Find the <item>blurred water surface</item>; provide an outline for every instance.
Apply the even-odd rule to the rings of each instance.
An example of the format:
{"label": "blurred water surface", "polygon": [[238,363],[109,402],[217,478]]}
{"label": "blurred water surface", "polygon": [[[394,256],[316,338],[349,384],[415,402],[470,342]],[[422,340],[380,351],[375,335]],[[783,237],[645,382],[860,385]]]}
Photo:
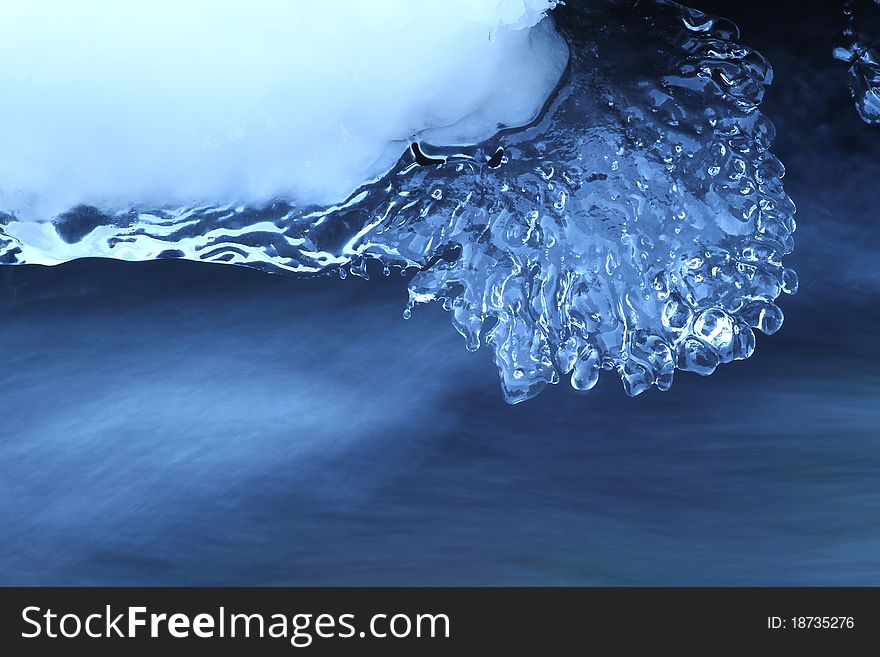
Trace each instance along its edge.
{"label": "blurred water surface", "polygon": [[799,206],[796,253],[785,261],[800,273],[801,292],[781,301],[787,322],[774,337],[760,337],[752,359],[720,367],[709,379],[678,372],[672,390],[628,398],[610,375],[584,396],[560,385],[517,407],[503,403],[489,352],[467,353],[440,307],[423,308],[403,322],[404,280],[294,279],[227,267],[169,261],[136,264],[91,260],[54,267],[0,268],[0,338],[5,359],[0,375],[0,584],[559,584],[791,584],[880,584],[880,386],[878,329],[880,176],[880,131],[859,121],[848,95],[845,67],[829,56],[843,19],[833,3],[701,3],[738,21],[745,42],[766,54],[777,74],[763,107],[779,130],[775,150],[788,169],[786,189]]}

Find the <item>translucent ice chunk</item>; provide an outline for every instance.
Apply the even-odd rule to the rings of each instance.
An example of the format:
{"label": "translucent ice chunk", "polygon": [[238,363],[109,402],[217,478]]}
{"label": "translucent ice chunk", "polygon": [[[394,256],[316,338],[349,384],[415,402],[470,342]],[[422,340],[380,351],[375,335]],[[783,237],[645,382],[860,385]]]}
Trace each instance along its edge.
{"label": "translucent ice chunk", "polygon": [[81,206],[59,215],[53,224],[29,222],[9,215],[0,220],[0,260],[51,263],[85,255],[135,259],[171,257],[246,265],[266,270],[365,276],[399,267],[410,274],[408,316],[419,304],[440,301],[470,350],[487,344],[494,353],[506,400],[516,403],[567,377],[578,391],[592,388],[603,371],[616,371],[628,395],[671,386],[676,368],[707,375],[722,363],[748,358],[755,349],[754,328],[773,334],[784,318],[774,301],[783,292],[795,292],[798,279],[782,260],[793,249],[794,206],[782,187],[783,167],[769,150],[775,129],[757,108],[773,72],[761,55],[739,43],[735,25],[672,2],[596,0],[557,7],[553,15],[572,52],[562,84],[534,123],[466,147],[414,142],[389,173],[357,190],[343,202],[315,207],[283,199],[265,206],[122,207],[113,211]]}
{"label": "translucent ice chunk", "polygon": [[848,23],[843,33],[849,45],[835,49],[833,56],[849,63],[850,90],[858,113],[865,122],[871,124],[880,124],[880,0],[847,0],[845,8]]}

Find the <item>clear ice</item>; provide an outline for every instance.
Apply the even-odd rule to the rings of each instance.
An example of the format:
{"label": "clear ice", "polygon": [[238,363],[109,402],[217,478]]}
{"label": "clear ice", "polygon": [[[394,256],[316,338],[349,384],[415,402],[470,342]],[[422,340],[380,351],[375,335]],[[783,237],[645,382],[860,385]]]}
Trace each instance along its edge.
{"label": "clear ice", "polygon": [[480,144],[450,148],[415,141],[391,170],[331,207],[302,207],[282,199],[263,207],[126,208],[111,212],[80,205],[44,224],[0,215],[0,263],[51,263],[91,256],[141,260],[169,257],[249,266],[272,272],[369,276],[376,271],[410,273],[407,317],[419,304],[440,301],[471,351],[485,344],[493,350],[505,400],[516,404],[567,377],[578,391],[593,388],[602,370],[617,372],[628,395],[671,387],[676,369],[709,376],[719,364],[750,357],[755,347],[754,328],[770,335],[780,328],[784,315],[774,300],[797,289],[797,275],[782,262],[793,249],[795,206],[782,188],[783,166],[769,151],[775,130],[758,108],[773,71],[761,55],[740,44],[735,25],[670,1],[595,0],[556,7],[552,15],[571,50],[567,71],[539,118],[524,128],[504,130]]}
{"label": "clear ice", "polygon": [[880,124],[880,0],[847,0],[844,11],[846,15],[847,23],[843,33],[849,45],[835,49],[834,54],[836,58],[849,63],[850,90],[858,113],[865,122],[871,124]]}

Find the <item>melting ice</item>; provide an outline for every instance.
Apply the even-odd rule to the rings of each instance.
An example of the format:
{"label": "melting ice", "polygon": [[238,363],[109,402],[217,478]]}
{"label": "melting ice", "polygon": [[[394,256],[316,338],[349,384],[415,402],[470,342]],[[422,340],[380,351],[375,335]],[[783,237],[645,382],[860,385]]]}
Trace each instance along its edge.
{"label": "melting ice", "polygon": [[388,171],[417,132],[439,143],[475,142],[490,137],[501,125],[519,125],[531,121],[560,77],[567,57],[566,45],[549,24],[535,28],[552,0],[382,0],[373,3],[354,0],[127,0],[30,0],[0,3],[0,78],[3,92],[0,119],[0,207],[23,218],[42,219],[82,203],[107,208],[230,203],[262,204],[276,197],[326,204],[345,197],[361,184]]}
{"label": "melting ice", "polygon": [[849,45],[835,49],[834,54],[836,58],[849,63],[850,90],[860,116],[868,124],[880,124],[880,0],[847,0],[845,7],[847,23],[843,33]]}
{"label": "melting ice", "polygon": [[[375,154],[411,134],[411,142],[387,172],[358,168],[363,183],[344,199],[328,203],[283,177],[290,190],[243,185],[245,200],[228,203],[108,202],[75,201],[52,216],[34,217],[7,205],[0,223],[0,262],[50,264],[88,255],[133,260],[173,257],[244,265],[272,271],[366,275],[374,269],[410,273],[407,317],[418,304],[441,301],[471,351],[486,343],[494,352],[506,400],[518,403],[566,377],[576,389],[591,389],[602,370],[617,372],[628,395],[671,386],[676,368],[708,376],[719,364],[749,357],[755,348],[754,329],[773,334],[784,320],[775,298],[797,290],[797,277],[782,261],[793,248],[794,206],[782,187],[783,166],[769,151],[775,130],[757,108],[773,72],[761,55],[741,44],[734,24],[664,0],[601,0],[557,6],[548,19],[538,22],[548,2],[485,2],[492,11],[479,20],[487,49],[506,40],[504,56],[481,80],[494,90],[464,89],[468,112],[432,113],[416,102],[404,130],[396,116],[370,153]],[[494,103],[521,74],[529,82],[513,107]],[[459,93],[458,79],[453,74],[431,98]],[[257,187],[272,200],[245,198]],[[446,40],[443,48],[456,51],[457,40]],[[19,198],[39,196],[37,185]],[[417,60],[411,71],[434,65]]]}

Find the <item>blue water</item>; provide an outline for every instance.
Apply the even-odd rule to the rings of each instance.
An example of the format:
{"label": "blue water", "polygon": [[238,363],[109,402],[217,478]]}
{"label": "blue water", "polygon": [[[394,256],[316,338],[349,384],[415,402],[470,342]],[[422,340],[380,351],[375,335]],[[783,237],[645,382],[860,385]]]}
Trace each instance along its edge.
{"label": "blue water", "polygon": [[773,337],[760,336],[753,358],[723,366],[709,378],[679,372],[672,390],[628,398],[615,377],[605,377],[586,395],[559,385],[516,407],[503,402],[490,352],[468,353],[439,306],[421,307],[408,322],[399,318],[407,296],[405,279],[297,279],[222,266],[170,261],[131,263],[89,260],[51,267],[0,268],[0,340],[6,357],[0,380],[4,426],[0,448],[0,584],[880,584],[880,373],[876,370],[880,239],[875,229],[880,201],[880,131],[860,121],[849,96],[846,66],[830,57],[842,18],[833,4],[805,9],[792,1],[768,7],[719,2],[698,4],[735,18],[746,41],[774,64],[775,80],[762,107],[778,127],[774,151],[787,166],[786,191],[798,205],[797,251],[785,261],[800,274],[800,292],[782,301],[787,321]]}

